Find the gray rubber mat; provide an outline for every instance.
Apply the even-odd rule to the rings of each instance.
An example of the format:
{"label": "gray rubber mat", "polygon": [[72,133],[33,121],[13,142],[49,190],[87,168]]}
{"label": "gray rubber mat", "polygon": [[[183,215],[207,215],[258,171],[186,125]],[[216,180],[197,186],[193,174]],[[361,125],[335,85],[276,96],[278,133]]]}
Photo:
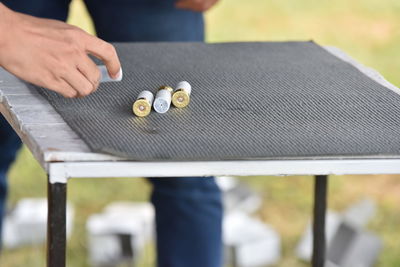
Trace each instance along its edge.
{"label": "gray rubber mat", "polygon": [[[337,58],[312,42],[278,42],[274,43],[234,43],[214,44],[192,43],[154,43],[116,44],[124,72],[123,82],[102,84],[97,92],[83,99],[66,99],[45,89],[41,91],[71,127],[88,145],[93,151],[109,153],[137,160],[204,160],[278,158],[333,157],[351,156],[358,157],[387,155],[400,156],[400,95],[378,84],[347,63]],[[134,117],[131,110],[132,103],[141,90],[154,90],[164,84],[174,86],[179,80],[187,80],[192,86],[192,101],[188,107],[183,109],[172,108],[167,114],[153,113],[145,118]]]}

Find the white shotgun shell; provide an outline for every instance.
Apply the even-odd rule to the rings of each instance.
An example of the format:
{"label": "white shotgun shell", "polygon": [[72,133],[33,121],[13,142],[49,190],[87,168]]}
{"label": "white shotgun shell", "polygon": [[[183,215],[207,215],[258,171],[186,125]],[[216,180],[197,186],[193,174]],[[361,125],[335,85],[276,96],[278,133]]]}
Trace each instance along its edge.
{"label": "white shotgun shell", "polygon": [[172,103],[173,103],[175,107],[180,108],[186,107],[189,103],[190,102],[191,86],[187,81],[180,81],[175,88],[172,98]]}
{"label": "white shotgun shell", "polygon": [[135,115],[140,117],[144,117],[150,114],[154,98],[153,94],[149,91],[145,90],[140,93],[137,98],[133,105],[132,110]]}
{"label": "white shotgun shell", "polygon": [[155,111],[158,113],[164,113],[168,111],[170,107],[171,101],[171,91],[173,90],[168,88],[170,87],[164,87],[167,89],[162,89],[162,88],[157,92],[153,106]]}
{"label": "white shotgun shell", "polygon": [[115,79],[114,79],[110,77],[107,69],[105,65],[98,65],[98,68],[101,74],[100,83],[107,82],[117,82],[122,80],[123,75],[122,68],[119,70],[118,77]]}

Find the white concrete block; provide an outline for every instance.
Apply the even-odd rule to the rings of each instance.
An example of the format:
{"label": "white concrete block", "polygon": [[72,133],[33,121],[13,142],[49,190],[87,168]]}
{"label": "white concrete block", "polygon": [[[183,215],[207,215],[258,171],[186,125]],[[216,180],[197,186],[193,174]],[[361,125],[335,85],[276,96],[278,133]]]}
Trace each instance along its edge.
{"label": "white concrete block", "polygon": [[[47,222],[47,199],[37,198],[26,198],[28,199],[23,199],[18,202],[13,210],[8,214],[6,216],[3,223],[2,235],[3,241],[3,246],[10,249],[28,245],[40,244],[46,242]],[[74,212],[73,207],[69,202],[67,205],[67,220],[66,225],[67,229],[67,238],[71,235],[73,224],[73,220]]]}
{"label": "white concrete block", "polygon": [[376,212],[376,204],[373,200],[369,199],[364,199],[358,202],[357,202],[346,209],[343,213],[343,220],[347,223],[353,225],[354,227],[361,228],[365,227],[375,214]]}
{"label": "white concrete block", "polygon": [[89,250],[89,260],[92,266],[115,266],[125,261],[135,262],[138,258],[145,245],[154,235],[154,211],[153,206],[149,203],[116,202],[107,206],[102,213],[90,216],[86,226],[88,234]]}
{"label": "white concrete block", "polygon": [[[307,261],[311,261],[312,251],[312,246],[313,248],[312,242],[313,238],[312,229],[312,225],[310,221],[306,227],[306,229],[301,239],[296,248],[296,254],[298,258]],[[330,244],[338,228],[342,221],[340,214],[332,211],[328,211],[326,217],[326,242],[328,247]]]}
{"label": "white concrete block", "polygon": [[253,267],[277,264],[281,256],[281,243],[279,234],[271,227],[257,219],[249,217],[248,215],[242,212],[235,212],[226,216],[223,223],[224,245],[234,251],[233,255],[230,256],[235,258],[227,261],[229,262],[234,261],[238,267]]}
{"label": "white concrete block", "polygon": [[237,178],[229,176],[221,176],[217,177],[216,181],[221,190],[223,194],[223,200],[225,212],[228,213],[236,211],[241,211],[250,214],[256,212],[261,207],[262,201],[261,196],[244,183],[239,181]]}

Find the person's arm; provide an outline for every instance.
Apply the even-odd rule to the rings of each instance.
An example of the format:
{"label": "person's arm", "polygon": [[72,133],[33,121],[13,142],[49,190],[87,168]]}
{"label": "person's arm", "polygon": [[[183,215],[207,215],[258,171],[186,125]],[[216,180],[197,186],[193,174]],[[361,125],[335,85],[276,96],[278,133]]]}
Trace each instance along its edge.
{"label": "person's arm", "polygon": [[176,5],[177,8],[186,9],[193,10],[191,11],[203,12],[208,10],[215,5],[218,1],[219,0],[177,0]]}
{"label": "person's arm", "polygon": [[33,84],[55,91],[66,97],[84,97],[98,88],[100,77],[100,73],[94,62],[87,55],[91,54],[102,60],[106,66],[111,77],[118,77],[121,66],[115,48],[110,44],[75,27],[60,21],[47,19],[42,19],[15,12],[0,3],[0,66],[22,79]]}

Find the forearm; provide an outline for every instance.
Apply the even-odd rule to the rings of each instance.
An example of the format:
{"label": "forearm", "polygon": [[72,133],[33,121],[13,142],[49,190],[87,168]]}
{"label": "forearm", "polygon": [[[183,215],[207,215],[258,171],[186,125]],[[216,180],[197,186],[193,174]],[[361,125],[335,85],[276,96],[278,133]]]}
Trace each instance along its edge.
{"label": "forearm", "polygon": [[1,58],[2,58],[2,54],[7,52],[6,49],[6,44],[9,37],[8,34],[11,28],[13,11],[9,9],[3,4],[0,1],[0,66],[3,66]]}

